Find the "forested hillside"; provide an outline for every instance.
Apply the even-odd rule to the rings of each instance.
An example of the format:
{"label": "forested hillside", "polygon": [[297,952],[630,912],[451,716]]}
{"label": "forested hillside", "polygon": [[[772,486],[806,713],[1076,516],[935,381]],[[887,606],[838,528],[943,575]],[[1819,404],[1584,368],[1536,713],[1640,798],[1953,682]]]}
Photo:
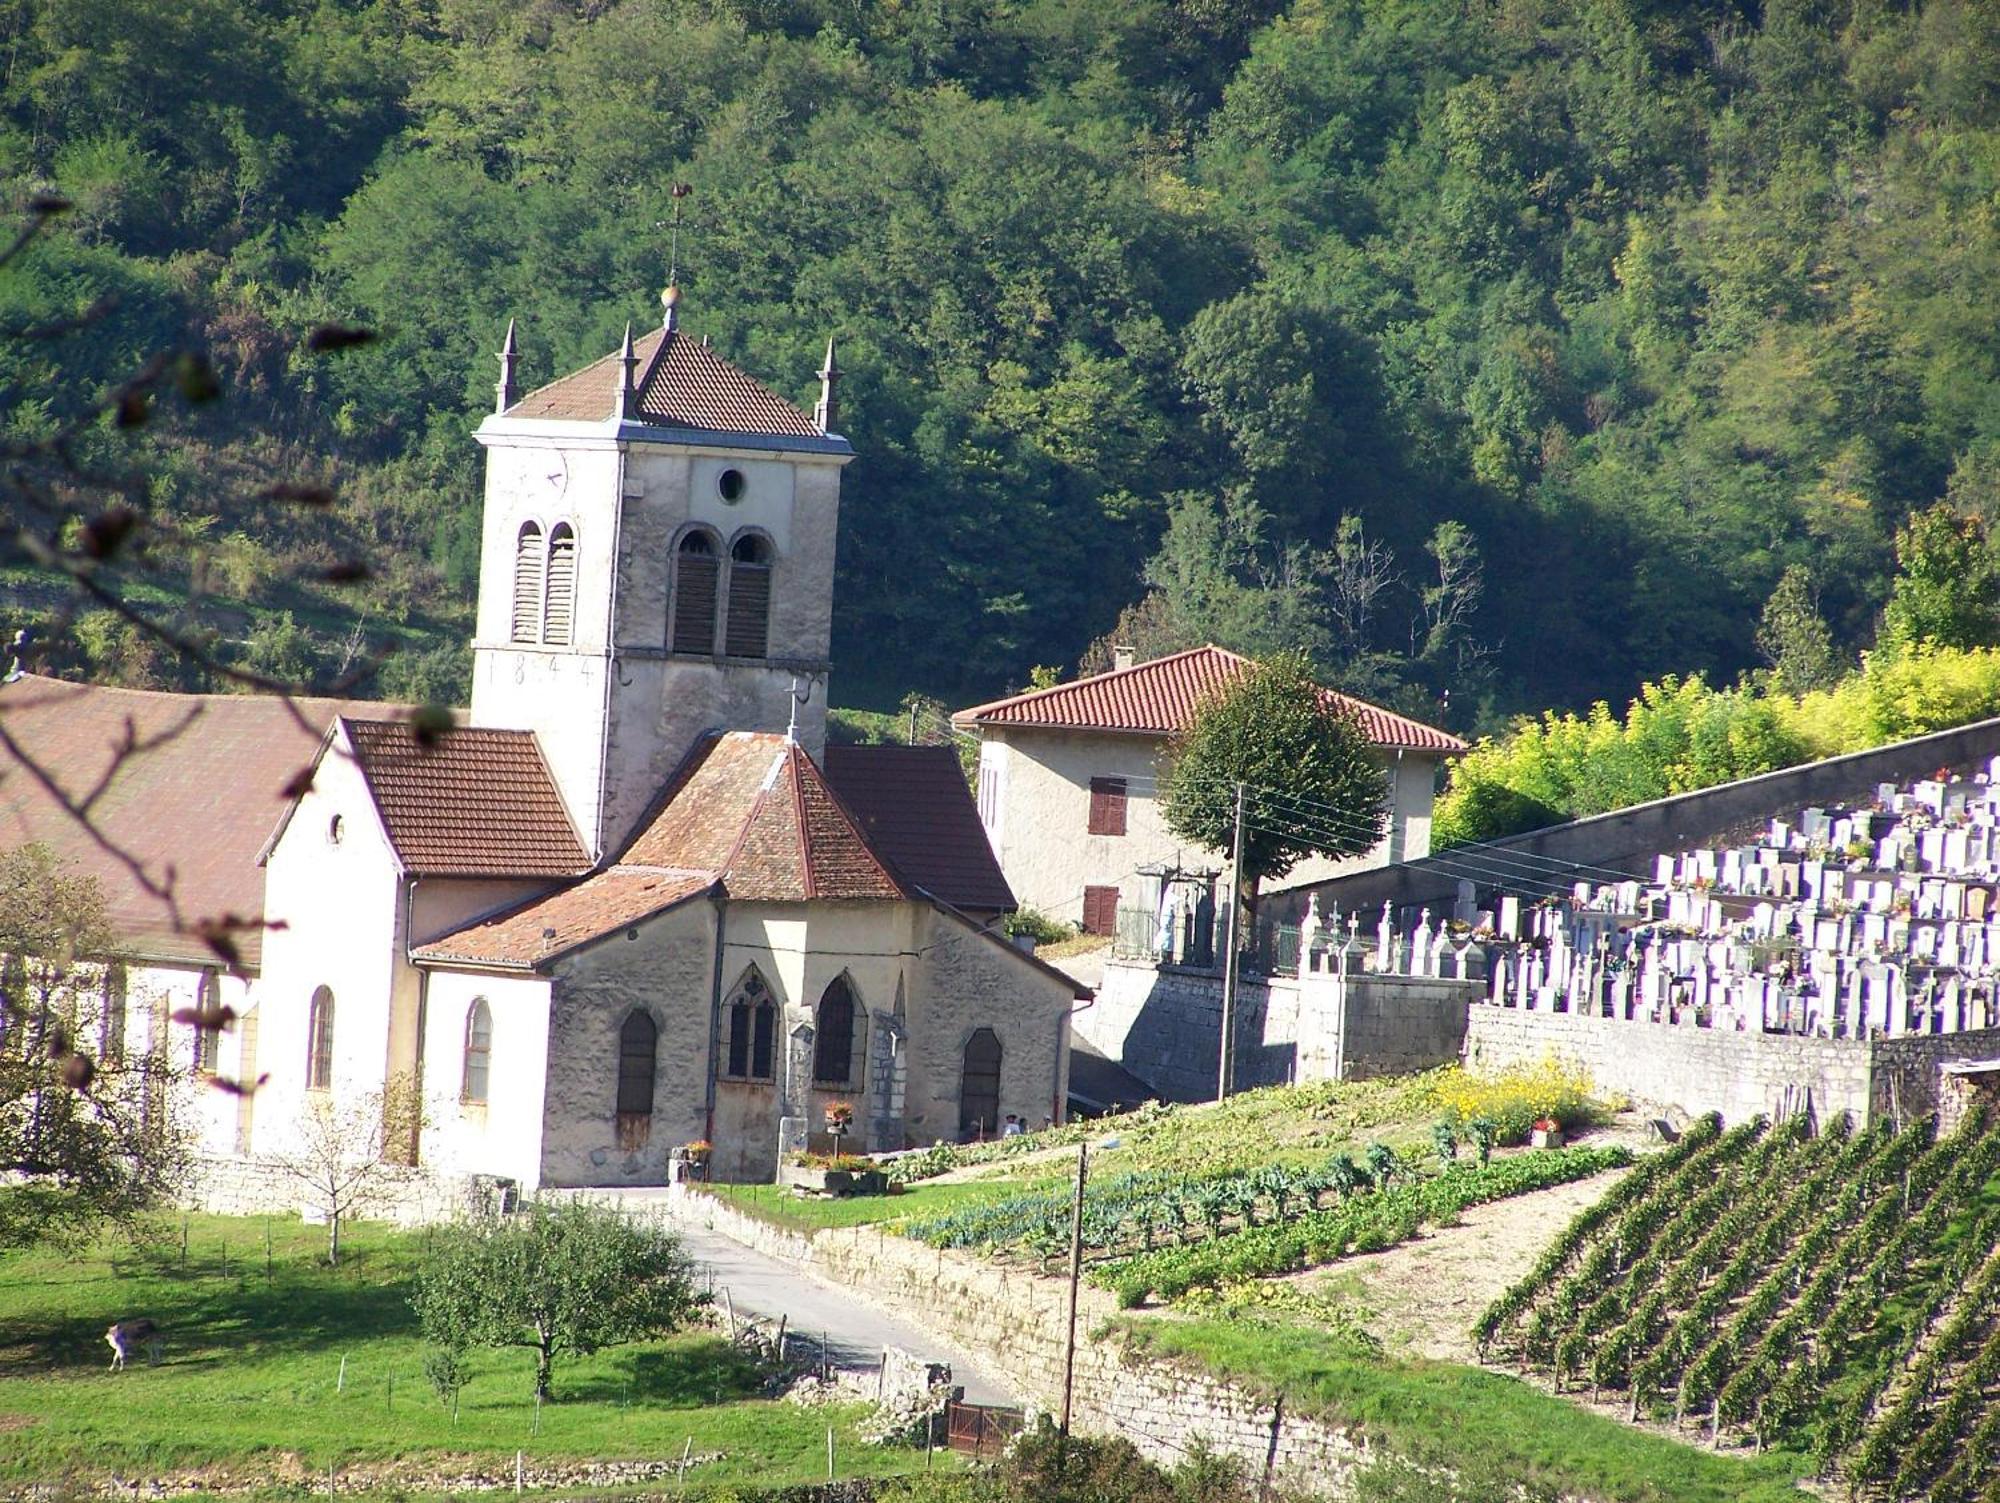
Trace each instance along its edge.
{"label": "forested hillside", "polygon": [[[909,689],[966,702],[1022,682],[1034,664],[1072,664],[1115,625],[1149,651],[1209,637],[1249,651],[1302,643],[1338,681],[1466,728],[1503,710],[1624,699],[1644,677],[1755,666],[1758,613],[1792,564],[1847,653],[1871,639],[1903,518],[1942,497],[1983,518],[2000,511],[2000,9],[1984,0],[1697,0],[925,0],[581,0],[20,0],[1,9],[0,154],[16,204],[52,187],[76,207],[0,276],[0,322],[13,330],[117,296],[108,317],[62,337],[0,339],[0,405],[17,432],[44,431],[149,349],[185,342],[212,350],[228,399],[144,429],[139,454],[174,515],[209,542],[198,580],[225,654],[324,677],[382,633],[405,638],[384,690],[444,694],[462,680],[480,456],[467,433],[490,401],[500,331],[517,317],[531,382],[610,350],[626,320],[657,317],[672,184],[689,183],[679,255],[688,327],[802,402],[827,335],[839,336],[849,437],[835,639],[837,699],[886,707]],[[50,665],[130,682],[190,681],[104,617],[48,622]],[[339,506],[278,525],[246,498],[280,476],[334,484]],[[384,336],[335,359],[304,352],[303,332],[338,319]],[[6,572],[13,616],[49,610],[19,566]],[[377,564],[362,584],[324,578],[357,548]]]}

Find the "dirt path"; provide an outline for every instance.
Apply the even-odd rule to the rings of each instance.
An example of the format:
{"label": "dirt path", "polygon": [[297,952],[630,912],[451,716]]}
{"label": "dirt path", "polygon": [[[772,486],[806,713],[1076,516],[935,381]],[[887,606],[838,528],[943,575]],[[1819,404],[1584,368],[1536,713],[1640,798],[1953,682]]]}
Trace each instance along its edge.
{"label": "dirt path", "polygon": [[1467,1209],[1458,1227],[1434,1230],[1385,1252],[1347,1258],[1330,1268],[1296,1276],[1312,1291],[1348,1299],[1388,1351],[1470,1362],[1475,1356],[1469,1329],[1485,1306],[1526,1272],[1545,1247],[1576,1214],[1611,1188],[1627,1171],[1619,1170],[1557,1187]]}

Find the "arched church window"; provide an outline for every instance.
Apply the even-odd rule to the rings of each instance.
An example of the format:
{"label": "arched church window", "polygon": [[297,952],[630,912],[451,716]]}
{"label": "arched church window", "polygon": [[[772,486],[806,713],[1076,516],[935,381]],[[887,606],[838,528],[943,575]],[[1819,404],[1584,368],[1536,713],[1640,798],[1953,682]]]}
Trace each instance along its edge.
{"label": "arched church window", "polygon": [[321,985],[313,992],[309,1011],[307,1088],[317,1090],[331,1089],[333,1077],[333,1057],[335,1010],[334,995],[329,987]]}
{"label": "arched church window", "polygon": [[769,542],[753,533],[740,536],[731,545],[725,640],[725,651],[729,656],[761,658],[767,654],[768,622],[771,597],[772,556]]}
{"label": "arched church window", "polygon": [[516,643],[530,643],[536,640],[542,612],[544,563],[544,546],[542,530],[534,521],[522,524],[517,536],[511,633],[511,640]]}
{"label": "arched church window", "polygon": [[555,525],[550,535],[547,565],[546,603],[543,620],[543,641],[554,645],[569,645],[572,641],[576,571],[576,535],[569,523]]}
{"label": "arched church window", "polygon": [[465,1037],[462,1100],[469,1104],[485,1104],[488,1098],[492,1037],[492,1020],[489,1006],[485,998],[476,998],[468,1012]]}
{"label": "arched church window", "polygon": [[726,1075],[738,1079],[769,1081],[774,1078],[775,1037],[777,1008],[768,986],[753,967],[745,975],[732,995],[728,1013]]}
{"label": "arched church window", "polygon": [[822,995],[816,1018],[814,1082],[818,1086],[849,1087],[853,1082],[853,1068],[856,1049],[858,1011],[851,986],[844,976],[835,979]]}
{"label": "arched church window", "polygon": [[635,1008],[624,1020],[619,1036],[618,1081],[616,1110],[621,1119],[644,1117],[650,1119],[653,1110],[656,1062],[657,1027],[648,1014]]}
{"label": "arched church window", "polygon": [[1000,1042],[992,1029],[981,1026],[972,1033],[963,1050],[960,1098],[960,1136],[962,1140],[982,1139],[996,1134],[999,1111],[1002,1051]]}
{"label": "arched church window", "polygon": [[706,532],[694,531],[681,538],[676,554],[672,617],[672,652],[708,655],[714,651],[719,587],[719,562],[715,538]]}

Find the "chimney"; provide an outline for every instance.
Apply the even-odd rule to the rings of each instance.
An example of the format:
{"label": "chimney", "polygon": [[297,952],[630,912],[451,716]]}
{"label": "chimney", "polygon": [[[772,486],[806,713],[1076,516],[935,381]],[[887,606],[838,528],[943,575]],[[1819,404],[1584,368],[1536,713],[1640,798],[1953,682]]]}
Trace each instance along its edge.
{"label": "chimney", "polygon": [[1134,667],[1134,648],[1127,644],[1114,644],[1112,648],[1112,659],[1113,671],[1121,671]]}

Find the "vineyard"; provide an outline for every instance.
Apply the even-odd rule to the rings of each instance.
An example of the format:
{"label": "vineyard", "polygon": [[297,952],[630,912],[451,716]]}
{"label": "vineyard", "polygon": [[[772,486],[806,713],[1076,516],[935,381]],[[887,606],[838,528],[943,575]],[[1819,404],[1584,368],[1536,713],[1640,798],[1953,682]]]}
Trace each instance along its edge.
{"label": "vineyard", "polygon": [[1485,1357],[1548,1375],[1559,1389],[1623,1394],[1630,1414],[1692,1428],[1709,1443],[1809,1451],[1820,1471],[1877,1498],[2000,1499],[2000,1277],[2000,1122],[1976,1115],[1942,1140],[1927,1121],[1854,1133],[1844,1117],[1816,1136],[1802,1117],[1774,1127],[1759,1119],[1724,1132],[1713,1116],[1694,1125],[1671,1150],[1649,1159],[1567,1227],[1530,1272],[1485,1312],[1473,1332]]}
{"label": "vineyard", "polygon": [[[1115,1290],[1126,1307],[1243,1279],[1271,1276],[1397,1245],[1426,1225],[1449,1224],[1464,1207],[1587,1177],[1632,1162],[1624,1149],[1577,1149],[1510,1156],[1490,1162],[1448,1164],[1430,1173],[1378,1144],[1371,1145],[1361,1163],[1341,1153],[1309,1166],[1273,1165],[1199,1176],[1147,1170],[1116,1175],[1087,1186],[1080,1227],[1092,1282]],[[1048,1262],[1068,1249],[1072,1212],[1069,1187],[1057,1185],[905,1225],[904,1233],[936,1247],[988,1249]]]}

